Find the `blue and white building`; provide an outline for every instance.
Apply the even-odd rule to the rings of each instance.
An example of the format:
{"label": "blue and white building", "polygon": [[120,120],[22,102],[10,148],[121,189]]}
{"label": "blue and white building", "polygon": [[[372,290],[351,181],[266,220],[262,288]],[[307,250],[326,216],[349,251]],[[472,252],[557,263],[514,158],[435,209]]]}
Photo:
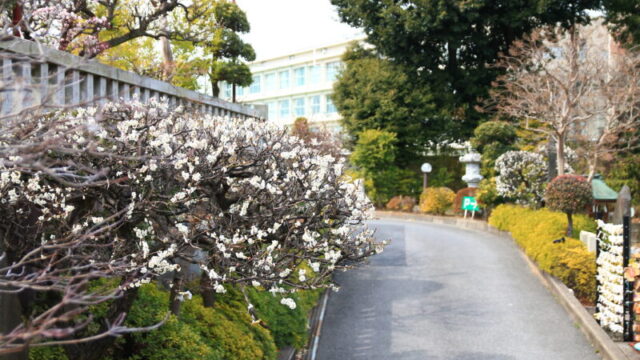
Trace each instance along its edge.
{"label": "blue and white building", "polygon": [[[253,77],[253,84],[247,88],[236,88],[237,101],[246,104],[262,104],[268,106],[268,120],[289,127],[297,117],[306,117],[313,126],[325,126],[328,130],[336,132],[340,130],[340,117],[330,97],[336,77],[342,66],[341,58],[347,48],[358,39],[329,45],[267,59],[259,59],[249,64]],[[231,99],[232,95],[231,85],[222,84],[221,91],[221,97],[226,100]]]}

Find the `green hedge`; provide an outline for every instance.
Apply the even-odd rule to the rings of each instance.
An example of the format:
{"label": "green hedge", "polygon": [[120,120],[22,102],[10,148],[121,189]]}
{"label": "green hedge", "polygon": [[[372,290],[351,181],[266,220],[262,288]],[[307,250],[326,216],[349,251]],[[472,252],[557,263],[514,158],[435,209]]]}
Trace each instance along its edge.
{"label": "green hedge", "polygon": [[[591,302],[595,301],[595,279],[596,273],[595,254],[589,252],[581,241],[573,238],[567,238],[565,243],[554,244],[553,240],[562,237],[566,231],[567,221],[565,214],[544,209],[536,210],[513,205],[500,205],[494,209],[488,222],[498,229],[510,232],[512,236],[529,257],[544,271],[554,276],[571,288],[579,299]],[[578,235],[581,230],[595,232],[596,226],[593,220],[583,215],[576,215],[574,219],[574,237]]]}
{"label": "green hedge", "polygon": [[[274,340],[268,330],[252,322],[241,297],[234,293],[220,298],[212,308],[203,307],[201,297],[197,295],[183,303],[179,317],[171,316],[167,322],[157,330],[146,333],[133,333],[128,340],[134,342],[122,349],[134,349],[134,354],[126,354],[128,360],[195,359],[217,360],[228,359],[250,360],[257,359],[275,359],[277,354]],[[164,317],[168,309],[169,293],[152,284],[141,287],[137,298],[127,318],[127,325],[136,327],[153,325]],[[113,358],[122,358],[120,355]]]}
{"label": "green hedge", "polygon": [[298,349],[304,347],[308,338],[308,316],[310,312],[317,303],[322,290],[312,290],[302,291],[286,296],[293,299],[296,303],[296,307],[294,310],[280,304],[281,296],[274,296],[270,293],[250,288],[248,292],[251,301],[255,308],[258,315],[269,327],[274,338],[278,348],[282,348],[286,346],[291,346]]}

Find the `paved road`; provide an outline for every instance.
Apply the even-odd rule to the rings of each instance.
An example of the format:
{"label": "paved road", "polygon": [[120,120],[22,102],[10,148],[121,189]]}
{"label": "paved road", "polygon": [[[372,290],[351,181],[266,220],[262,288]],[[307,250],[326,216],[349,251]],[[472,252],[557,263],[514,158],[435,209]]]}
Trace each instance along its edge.
{"label": "paved road", "polygon": [[336,280],[342,287],[340,292],[330,294],[317,354],[317,360],[401,359],[432,360],[588,360],[600,358],[567,314],[531,272],[511,241],[488,234],[446,226],[389,219],[371,222],[378,229],[377,238],[393,240],[384,253],[373,258],[369,264],[355,270],[337,274]]}

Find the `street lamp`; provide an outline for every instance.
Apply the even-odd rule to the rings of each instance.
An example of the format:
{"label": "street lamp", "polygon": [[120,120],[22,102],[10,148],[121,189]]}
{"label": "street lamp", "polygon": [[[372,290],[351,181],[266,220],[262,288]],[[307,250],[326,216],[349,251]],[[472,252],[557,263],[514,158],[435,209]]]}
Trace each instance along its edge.
{"label": "street lamp", "polygon": [[432,166],[428,163],[423,163],[421,167],[421,171],[422,171],[424,175],[423,186],[425,188],[427,188],[427,176],[432,170]]}

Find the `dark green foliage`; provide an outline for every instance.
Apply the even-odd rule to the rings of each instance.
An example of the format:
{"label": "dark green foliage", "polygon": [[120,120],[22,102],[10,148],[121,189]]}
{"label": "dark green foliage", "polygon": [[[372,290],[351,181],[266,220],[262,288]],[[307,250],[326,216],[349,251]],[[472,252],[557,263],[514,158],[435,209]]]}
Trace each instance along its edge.
{"label": "dark green foliage", "polygon": [[243,41],[239,34],[250,32],[250,25],[245,14],[234,2],[224,1],[214,1],[212,11],[214,15],[210,18],[215,22],[203,24],[212,32],[211,38],[206,41],[204,49],[206,54],[212,57],[208,73],[214,96],[219,96],[218,82],[222,81],[239,86],[249,86],[252,82],[252,75],[248,66],[243,61],[253,61],[256,57],[253,47]]}
{"label": "dark green foliage", "polygon": [[[428,187],[447,187],[456,191],[467,186],[461,179],[464,174],[464,165],[459,162],[459,156],[445,153],[440,155],[430,156],[422,158],[420,163],[427,162],[432,165],[432,171],[428,176]],[[416,171],[419,177],[423,177],[421,172],[418,164]]]}
{"label": "dark green foliage", "polygon": [[470,140],[472,146],[480,152],[484,151],[486,146],[496,143],[504,144],[508,145],[516,143],[517,137],[516,130],[514,126],[506,122],[500,121],[490,121],[480,124],[474,131],[474,135]]}
{"label": "dark green foliage", "polygon": [[369,196],[377,206],[381,206],[389,201],[393,196],[400,195],[411,195],[417,177],[413,172],[398,168],[395,164],[397,148],[396,147],[397,138],[395,133],[379,130],[369,129],[360,133],[356,144],[350,158],[351,162],[358,168],[356,176],[364,178],[365,182],[365,188]]}
{"label": "dark green foliage", "polygon": [[60,346],[45,346],[43,347],[36,347],[30,348],[28,356],[29,360],[68,360],[67,356],[64,349]]}
{"label": "dark green foliage", "polygon": [[[367,41],[373,45],[382,56],[399,66],[409,80],[411,92],[418,94],[426,100],[421,102],[428,105],[419,116],[411,116],[405,120],[420,125],[426,122],[430,125],[445,123],[452,136],[463,139],[469,136],[483,116],[474,110],[478,100],[487,96],[487,91],[498,74],[498,70],[492,67],[500,53],[507,52],[512,43],[538,26],[561,24],[566,27],[574,23],[589,20],[585,10],[598,8],[601,0],[556,0],[552,1],[532,0],[452,0],[442,1],[330,0],[337,8],[342,20],[352,26],[362,28],[367,35]],[[368,84],[371,91],[376,91],[378,82],[372,79]],[[387,88],[388,77],[383,75],[380,87]]]}
{"label": "dark green foliage", "polygon": [[636,45],[640,44],[640,3],[636,0],[604,0],[603,3],[606,10],[606,19],[619,41],[626,45]]}
{"label": "dark green foliage", "polygon": [[283,296],[275,296],[270,293],[262,291],[258,291],[253,288],[248,290],[249,297],[256,310],[259,317],[268,325],[277,347],[282,348],[286,346],[291,346],[298,349],[304,347],[309,336],[307,329],[308,327],[308,314],[317,303],[321,290],[306,291],[302,291],[286,296],[293,299],[296,303],[296,308],[292,309],[279,303]]}
{"label": "dark green foliage", "polygon": [[486,178],[490,178],[496,175],[495,168],[495,160],[507,151],[518,150],[514,145],[518,138],[515,127],[507,122],[499,121],[490,121],[480,124],[474,131],[474,135],[470,140],[473,147],[482,154],[481,173]]}
{"label": "dark green foliage", "polygon": [[[202,304],[202,298],[197,295],[183,303],[179,318],[171,315],[165,324],[158,329],[150,332],[131,334],[122,338],[105,358],[137,360],[192,359],[214,360],[233,359],[251,360],[256,359],[275,359],[277,355],[275,344],[270,332],[257,324],[253,324],[238,289],[229,288],[229,293],[219,298],[214,307],[206,309]],[[140,286],[138,295],[127,317],[126,324],[133,327],[150,326],[164,319],[168,311],[169,293],[153,284]]]}
{"label": "dark green foliage", "polygon": [[359,48],[348,50],[344,57],[345,66],[334,86],[333,100],[342,117],[342,125],[353,140],[357,141],[361,133],[370,129],[383,130],[396,134],[397,164],[402,167],[410,163],[432,143],[445,139],[448,129],[436,118],[431,115],[438,111],[433,106],[431,96],[415,86],[415,82],[400,67],[380,58],[370,51]]}
{"label": "dark green foliage", "polygon": [[605,180],[607,184],[615,190],[619,192],[624,185],[628,185],[631,191],[633,204],[640,205],[640,154],[631,154],[624,156],[617,156],[614,161],[613,165],[606,176]]}

